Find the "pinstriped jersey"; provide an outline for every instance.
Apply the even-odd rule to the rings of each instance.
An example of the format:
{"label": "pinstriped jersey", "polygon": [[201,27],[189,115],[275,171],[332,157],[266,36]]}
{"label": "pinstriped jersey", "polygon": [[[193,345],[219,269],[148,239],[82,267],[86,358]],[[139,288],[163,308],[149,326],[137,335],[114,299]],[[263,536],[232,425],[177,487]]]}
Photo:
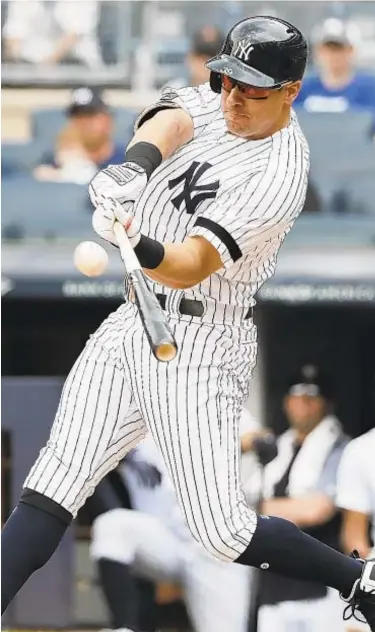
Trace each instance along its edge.
{"label": "pinstriped jersey", "polygon": [[[162,242],[181,242],[187,237],[200,235],[213,244],[220,254],[223,266],[219,271],[192,288],[184,291],[184,295],[190,298],[212,300],[222,304],[249,307],[255,303],[254,296],[259,289],[275,272],[277,254],[283,241],[302,209],[306,194],[309,165],[309,152],[306,140],[299,126],[294,111],[287,127],[267,138],[260,140],[249,140],[235,136],[228,132],[222,111],[220,95],[214,94],[208,84],[198,87],[175,90],[167,88],[163,91],[159,103],[142,113],[136,125],[146,118],[149,111],[156,107],[183,107],[191,116],[194,123],[194,137],[160,165],[153,173],[142,195],[135,204],[134,213],[142,228],[143,233]],[[169,293],[169,289],[152,281],[154,292]]]}

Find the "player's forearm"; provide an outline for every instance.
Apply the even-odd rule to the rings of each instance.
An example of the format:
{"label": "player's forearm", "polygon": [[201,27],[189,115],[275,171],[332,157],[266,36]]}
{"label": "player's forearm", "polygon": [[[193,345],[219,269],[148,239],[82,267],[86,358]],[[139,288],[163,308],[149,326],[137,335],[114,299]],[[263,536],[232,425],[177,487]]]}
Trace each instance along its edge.
{"label": "player's forearm", "polygon": [[222,267],[222,264],[218,253],[210,243],[200,237],[198,238],[189,238],[185,242],[174,244],[170,243],[164,244],[164,256],[160,264],[155,269],[149,269],[145,268],[147,275],[155,281],[173,289],[186,289],[196,285]]}
{"label": "player's forearm", "polygon": [[193,138],[193,122],[190,116],[183,109],[170,109],[157,112],[152,118],[143,123],[141,127],[136,132],[129,144],[127,149],[140,142],[146,142],[156,146],[159,150],[164,160],[170,157],[174,152]]}

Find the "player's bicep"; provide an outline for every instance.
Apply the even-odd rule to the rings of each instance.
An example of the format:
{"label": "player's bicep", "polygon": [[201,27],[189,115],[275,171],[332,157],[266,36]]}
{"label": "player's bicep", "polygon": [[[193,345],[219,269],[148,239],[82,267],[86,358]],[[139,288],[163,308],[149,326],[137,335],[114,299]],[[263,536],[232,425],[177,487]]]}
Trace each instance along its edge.
{"label": "player's bicep", "polygon": [[205,127],[220,109],[220,102],[215,94],[210,90],[208,84],[202,86],[177,89],[167,87],[163,89],[159,100],[142,111],[135,123],[135,131],[151,118],[159,111],[168,109],[181,110],[191,118],[193,129],[193,134],[195,137],[202,132]]}

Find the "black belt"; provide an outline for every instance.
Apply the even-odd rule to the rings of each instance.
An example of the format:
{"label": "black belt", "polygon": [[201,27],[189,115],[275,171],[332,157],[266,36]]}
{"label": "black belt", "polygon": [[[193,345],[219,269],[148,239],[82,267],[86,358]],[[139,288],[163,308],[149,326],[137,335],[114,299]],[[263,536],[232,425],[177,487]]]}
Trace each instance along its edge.
{"label": "black belt", "polygon": [[[181,298],[179,305],[179,311],[181,315],[185,315],[201,317],[204,312],[204,305],[201,301],[184,298]],[[167,295],[163,294],[155,294],[163,310],[167,309],[166,308]],[[250,307],[244,318],[246,320],[253,317],[253,309],[254,308]]]}

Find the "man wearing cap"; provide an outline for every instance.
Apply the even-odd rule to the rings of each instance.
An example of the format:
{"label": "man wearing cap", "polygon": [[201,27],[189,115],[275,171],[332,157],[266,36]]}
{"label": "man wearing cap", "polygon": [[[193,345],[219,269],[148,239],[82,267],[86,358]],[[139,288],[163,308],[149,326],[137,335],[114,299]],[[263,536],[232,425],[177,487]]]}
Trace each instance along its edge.
{"label": "man wearing cap", "polygon": [[67,124],[60,134],[54,151],[49,151],[41,158],[41,163],[34,173],[35,178],[46,180],[65,180],[74,181],[78,178],[83,179],[83,183],[90,181],[97,171],[105,168],[110,164],[122,164],[124,157],[126,138],[120,146],[116,144],[113,138],[113,116],[100,91],[89,87],[81,87],[73,92],[71,100],[66,112],[68,120]]}
{"label": "man wearing cap", "polygon": [[[273,515],[292,521],[308,534],[334,548],[339,549],[340,517],[335,508],[336,475],[342,453],[348,441],[337,418],[332,414],[332,388],[327,378],[314,366],[306,365],[289,382],[284,401],[284,409],[290,428],[278,439],[278,456],[265,467],[262,510],[264,514]],[[285,632],[292,630],[307,632],[331,632],[342,629],[342,607],[337,597],[323,586],[310,582],[300,582],[289,579],[280,580],[280,575],[265,573],[260,576],[260,597],[259,632],[274,630]]]}
{"label": "man wearing cap", "polygon": [[359,39],[359,34],[355,26],[335,18],[330,18],[314,30],[312,36],[314,47],[314,58],[318,74],[306,78],[296,101],[296,105],[301,105],[307,110],[313,112],[332,112],[339,113],[354,108],[363,108],[375,111],[375,77],[369,73],[357,70],[355,66],[355,54]]}

